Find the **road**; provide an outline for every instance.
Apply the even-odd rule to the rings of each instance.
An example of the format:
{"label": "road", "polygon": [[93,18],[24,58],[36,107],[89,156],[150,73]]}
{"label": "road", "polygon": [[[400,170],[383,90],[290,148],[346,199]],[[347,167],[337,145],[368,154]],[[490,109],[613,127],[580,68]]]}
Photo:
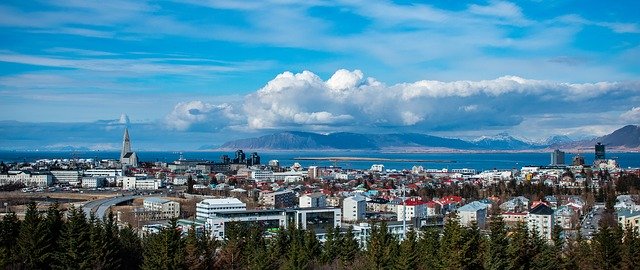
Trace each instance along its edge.
{"label": "road", "polygon": [[601,218],[604,211],[604,204],[596,204],[590,212],[586,213],[581,223],[581,228],[582,236],[588,239],[592,238],[592,235],[596,233],[598,229],[598,224]]}
{"label": "road", "polygon": [[108,209],[112,206],[141,197],[143,197],[139,195],[124,195],[126,196],[121,196],[102,199],[91,201],[87,203],[83,206],[83,210],[88,219],[90,217],[91,213],[94,212],[96,217],[101,219],[106,217]]}

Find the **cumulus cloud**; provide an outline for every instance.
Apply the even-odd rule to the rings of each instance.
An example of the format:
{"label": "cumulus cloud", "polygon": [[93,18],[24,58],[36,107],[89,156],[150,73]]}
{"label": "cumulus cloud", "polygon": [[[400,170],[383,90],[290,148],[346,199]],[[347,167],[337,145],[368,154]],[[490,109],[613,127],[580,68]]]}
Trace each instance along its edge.
{"label": "cumulus cloud", "polygon": [[[515,76],[505,76],[491,80],[450,82],[427,80],[387,85],[364,75],[362,71],[341,69],[337,71],[326,81],[308,70],[300,73],[283,72],[255,92],[245,96],[243,103],[234,107],[228,104],[215,105],[201,101],[179,103],[166,119],[171,128],[180,130],[191,129],[197,122],[220,126],[241,125],[253,130],[270,129],[299,129],[325,127],[325,130],[374,128],[387,128],[394,130],[399,127],[417,131],[511,127],[519,125],[524,119],[550,113],[595,113],[612,110],[614,101],[622,104],[632,102],[629,97],[640,98],[640,82],[615,82],[569,83],[527,79]],[[637,117],[630,111],[627,117]],[[597,98],[607,96],[606,100]]]}
{"label": "cumulus cloud", "polygon": [[192,101],[188,102],[181,102],[176,105],[171,113],[166,116],[165,121],[168,128],[176,130],[186,130],[191,128],[196,125],[202,125],[203,128],[213,130],[230,124],[238,120],[239,116],[233,112],[233,107],[229,104],[225,103],[217,105],[203,102],[204,101]]}
{"label": "cumulus cloud", "polygon": [[620,116],[623,121],[627,121],[630,123],[635,124],[639,124],[640,122],[640,107],[634,107],[628,111],[625,112]]}

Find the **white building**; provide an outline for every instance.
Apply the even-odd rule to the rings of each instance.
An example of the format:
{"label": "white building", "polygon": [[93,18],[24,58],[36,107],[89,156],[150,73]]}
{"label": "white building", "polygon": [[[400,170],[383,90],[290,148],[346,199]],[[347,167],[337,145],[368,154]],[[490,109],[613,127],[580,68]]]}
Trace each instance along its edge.
{"label": "white building", "polygon": [[384,172],[384,165],[380,164],[375,164],[371,166],[370,171],[375,172]]}
{"label": "white building", "polygon": [[[400,221],[406,220],[409,221],[415,218],[421,218],[426,217],[427,211],[426,202],[419,199],[412,199],[414,198],[405,200],[404,204],[398,204],[396,207],[397,216],[397,220]],[[406,205],[406,211],[404,210]]]}
{"label": "white building", "polygon": [[313,194],[308,194],[302,195],[299,199],[299,207],[302,208],[322,207],[326,207],[326,197],[327,196],[322,193],[311,193]]}
{"label": "white building", "polygon": [[143,202],[143,206],[146,211],[151,211],[157,213],[158,219],[168,219],[175,218],[179,217],[180,213],[180,204],[177,202],[155,197],[145,198]]}
{"label": "white building", "polygon": [[541,203],[529,211],[527,215],[527,223],[529,230],[536,231],[542,239],[551,240],[552,233],[553,227],[555,223],[554,218],[554,212],[551,208],[544,204]]}
{"label": "white building", "polygon": [[57,170],[50,171],[50,172],[53,178],[53,182],[56,183],[64,183],[66,184],[72,182],[78,183],[81,179],[83,174],[82,171]]}
{"label": "white building", "polygon": [[354,196],[345,198],[343,201],[343,206],[342,211],[343,209],[342,217],[344,221],[352,221],[350,222],[362,220],[365,218],[366,210],[366,200],[364,196],[356,195]]}
{"label": "white building", "polygon": [[254,169],[250,171],[250,178],[256,181],[273,181],[274,179],[274,172],[270,170]]}
{"label": "white building", "polygon": [[201,220],[205,220],[208,218],[213,218],[219,213],[239,211],[246,211],[246,204],[236,198],[218,198],[216,199],[206,199],[196,204],[196,218]]}
{"label": "white building", "polygon": [[461,225],[469,227],[475,223],[478,228],[485,228],[486,224],[487,210],[487,205],[483,203],[476,201],[467,204],[463,206],[458,209],[458,215]]}
{"label": "white building", "polygon": [[53,184],[53,178],[51,174],[39,174],[24,172],[21,171],[16,173],[0,174],[0,185],[4,185],[14,183],[21,183],[28,187],[47,187]]}
{"label": "white building", "polygon": [[636,232],[640,232],[640,212],[627,209],[618,209],[617,212],[618,222],[619,224],[623,229],[629,226],[633,227],[636,231]]}
{"label": "white building", "polygon": [[82,187],[85,188],[99,188],[104,187],[106,180],[107,182],[106,178],[102,177],[83,177],[82,180]]}
{"label": "white building", "polygon": [[162,180],[158,179],[139,179],[136,177],[123,177],[122,180],[122,188],[125,190],[130,190],[134,189],[143,190],[154,190],[158,189],[163,186],[162,185]]}

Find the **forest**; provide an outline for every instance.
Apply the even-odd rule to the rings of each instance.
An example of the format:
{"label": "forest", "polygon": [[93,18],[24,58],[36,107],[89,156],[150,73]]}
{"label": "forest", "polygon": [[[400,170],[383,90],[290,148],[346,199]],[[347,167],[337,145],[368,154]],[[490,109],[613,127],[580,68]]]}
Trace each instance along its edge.
{"label": "forest", "polygon": [[158,233],[140,237],[129,227],[119,228],[111,214],[103,220],[87,217],[81,210],[73,208],[62,211],[55,203],[44,213],[37,212],[36,203],[30,203],[23,220],[19,220],[15,214],[6,215],[0,223],[0,269],[234,269],[572,269],[640,269],[640,239],[635,229],[618,227],[610,207],[605,211],[610,217],[602,219],[600,230],[589,240],[579,236],[566,240],[559,228],[555,228],[551,241],[544,240],[521,224],[509,229],[497,213],[491,213],[489,229],[485,231],[461,226],[455,216],[450,216],[442,229],[432,228],[408,231],[403,241],[388,232],[386,223],[380,222],[371,228],[369,240],[361,248],[352,230],[328,229],[323,244],[317,239],[314,232],[301,230],[294,227],[282,228],[274,235],[266,236],[259,227],[246,228],[230,224],[224,241],[217,241],[205,233],[197,234],[193,228],[183,233],[174,220]]}

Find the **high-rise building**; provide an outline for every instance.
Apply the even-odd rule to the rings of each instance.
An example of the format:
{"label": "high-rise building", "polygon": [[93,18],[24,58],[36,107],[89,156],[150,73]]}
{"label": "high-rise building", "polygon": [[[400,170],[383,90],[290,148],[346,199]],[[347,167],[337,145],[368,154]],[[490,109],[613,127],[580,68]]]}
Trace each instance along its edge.
{"label": "high-rise building", "polygon": [[606,159],[605,154],[605,145],[601,144],[603,143],[598,142],[595,146],[595,160],[601,160]]}
{"label": "high-rise building", "polygon": [[551,165],[564,165],[565,163],[565,152],[562,151],[558,149],[555,149],[551,154]]}
{"label": "high-rise building", "polygon": [[247,159],[247,164],[248,166],[259,165],[260,163],[260,157],[257,152],[252,152],[250,156],[248,160]]}
{"label": "high-rise building", "polygon": [[246,163],[246,157],[244,152],[242,151],[244,150],[237,150],[235,156],[235,157],[233,160],[233,164],[242,164]]}

